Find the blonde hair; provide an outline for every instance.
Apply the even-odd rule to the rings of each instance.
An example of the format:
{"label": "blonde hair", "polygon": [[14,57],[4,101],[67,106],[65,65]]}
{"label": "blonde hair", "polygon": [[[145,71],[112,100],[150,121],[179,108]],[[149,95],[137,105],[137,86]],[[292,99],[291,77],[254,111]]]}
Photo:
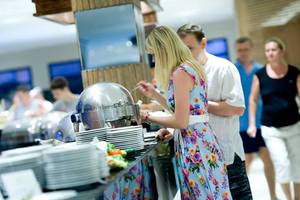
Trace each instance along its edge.
{"label": "blonde hair", "polygon": [[161,26],[154,29],[149,35],[146,40],[146,48],[149,53],[153,53],[155,56],[155,77],[159,84],[166,90],[168,89],[169,85],[169,80],[173,72],[176,68],[182,64],[186,64],[193,68],[197,73],[200,78],[206,80],[206,76],[205,75],[204,70],[200,64],[194,59],[190,51],[186,45],[182,41],[175,31],[165,26]]}
{"label": "blonde hair", "polygon": [[267,39],[265,43],[265,45],[271,42],[272,42],[276,43],[279,49],[283,51],[287,50],[286,49],[286,46],[284,42],[279,38],[275,37],[270,37],[272,38]]}

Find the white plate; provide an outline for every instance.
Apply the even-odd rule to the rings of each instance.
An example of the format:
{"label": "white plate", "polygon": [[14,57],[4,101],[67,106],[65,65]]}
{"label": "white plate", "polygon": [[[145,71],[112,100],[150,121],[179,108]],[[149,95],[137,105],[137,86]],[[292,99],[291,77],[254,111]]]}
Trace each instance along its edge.
{"label": "white plate", "polygon": [[14,150],[3,151],[1,155],[6,157],[11,156],[15,156],[28,154],[33,153],[39,153],[43,151],[52,147],[52,145],[37,145],[39,146],[34,146],[21,148],[13,149]]}
{"label": "white plate", "polygon": [[115,128],[109,128],[106,130],[118,130],[129,129],[133,129],[142,128],[142,126],[140,125],[136,125],[138,126],[130,126]]}
{"label": "white plate", "polygon": [[80,153],[93,151],[94,148],[95,150],[95,146],[91,145],[81,145],[79,146],[75,144],[77,143],[66,143],[68,144],[61,145],[50,149],[44,152],[44,155],[53,156],[51,155],[55,156],[59,154],[75,154]]}
{"label": "white plate", "polygon": [[61,185],[65,185],[64,189],[66,187],[78,186],[82,184],[83,183],[89,184],[90,183],[94,183],[98,181],[99,181],[100,177],[95,176],[91,177],[93,176],[89,177],[80,177],[76,180],[77,179],[65,179],[67,180],[61,179],[55,179],[47,180],[47,189],[48,187],[48,186]]}
{"label": "white plate", "polygon": [[142,131],[138,130],[134,131],[129,131],[126,130],[122,131],[114,131],[116,132],[113,131],[109,132],[111,131],[107,132],[107,135],[117,135],[115,134],[123,135],[138,134],[142,134]]}
{"label": "white plate", "polygon": [[32,200],[65,200],[73,198],[77,196],[77,192],[76,191],[68,190],[69,191],[65,191],[53,192],[45,193],[35,196],[34,196]]}
{"label": "white plate", "polygon": [[40,160],[41,156],[41,154],[39,153],[31,153],[33,154],[28,154],[22,155],[11,157],[1,157],[0,160],[0,168],[6,166],[10,166],[23,164],[28,163],[36,163]]}
{"label": "white plate", "polygon": [[97,159],[97,155],[96,152],[93,152],[88,154],[70,155],[57,155],[56,157],[50,156],[52,157],[44,156],[44,161],[45,163],[68,162],[76,161],[80,162],[81,161],[85,161],[89,162],[91,160]]}

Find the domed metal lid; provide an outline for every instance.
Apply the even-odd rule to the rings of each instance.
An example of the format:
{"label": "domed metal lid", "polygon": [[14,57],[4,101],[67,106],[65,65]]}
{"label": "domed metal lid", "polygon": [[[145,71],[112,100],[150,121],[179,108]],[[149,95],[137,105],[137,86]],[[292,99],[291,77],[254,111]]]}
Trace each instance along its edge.
{"label": "domed metal lid", "polygon": [[94,110],[113,106],[122,105],[133,105],[134,101],[131,95],[127,89],[121,85],[116,83],[113,83],[106,82],[102,83],[98,83],[88,87],[82,92],[78,101],[76,108],[77,113],[81,113]]}

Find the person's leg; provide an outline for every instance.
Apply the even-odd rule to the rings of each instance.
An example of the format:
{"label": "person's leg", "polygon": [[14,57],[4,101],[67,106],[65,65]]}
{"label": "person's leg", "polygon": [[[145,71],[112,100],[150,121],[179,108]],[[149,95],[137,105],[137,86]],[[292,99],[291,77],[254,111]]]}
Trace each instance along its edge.
{"label": "person's leg", "polygon": [[282,183],[281,186],[283,192],[286,198],[286,200],[292,200],[292,196],[290,183]]}
{"label": "person's leg", "polygon": [[294,199],[296,200],[300,200],[300,183],[294,183],[293,187],[294,185],[294,195],[295,195]]}
{"label": "person's leg", "polygon": [[285,128],[285,131],[289,134],[286,138],[287,143],[287,147],[289,155],[290,162],[291,168],[291,177],[292,181],[294,184],[294,195],[293,195],[295,200],[300,200],[300,156],[299,152],[300,138],[300,121],[296,124]]}
{"label": "person's leg", "polygon": [[249,136],[246,131],[241,131],[240,134],[242,139],[245,155],[245,161],[247,174],[248,172],[249,174],[250,166],[254,158],[254,153],[256,153],[260,150],[259,149],[256,143],[256,139],[254,138],[249,137]]}
{"label": "person's leg", "polygon": [[268,185],[269,190],[270,192],[271,200],[275,200],[276,199],[275,182],[275,176],[274,167],[271,159],[269,153],[268,149],[265,147],[261,147],[259,153],[259,155],[263,162],[264,166],[264,171],[265,175]]}
{"label": "person's leg", "polygon": [[251,164],[253,160],[254,156],[254,154],[250,153],[246,153],[245,155],[245,159],[246,171],[248,175],[249,173]]}
{"label": "person's leg", "polygon": [[276,128],[262,126],[261,128],[263,137],[265,141],[267,148],[271,150],[269,151],[273,164],[273,165],[275,169],[276,180],[280,183],[283,191],[287,200],[291,200],[291,191],[290,184],[291,180],[290,171],[290,163],[286,142],[283,138],[279,137],[280,134]]}
{"label": "person's leg", "polygon": [[167,194],[168,189],[167,184],[167,180],[165,176],[164,166],[163,165],[160,158],[156,156],[157,157],[152,157],[152,161],[154,168],[154,170],[156,178],[156,182],[158,193],[159,195],[158,200],[169,200],[168,193]]}
{"label": "person's leg", "polygon": [[228,170],[228,176],[231,194],[233,199],[236,200],[253,200],[252,195],[250,187],[250,185],[246,172],[245,162],[241,160],[239,156],[235,155],[234,163],[230,165],[229,164],[227,168]]}

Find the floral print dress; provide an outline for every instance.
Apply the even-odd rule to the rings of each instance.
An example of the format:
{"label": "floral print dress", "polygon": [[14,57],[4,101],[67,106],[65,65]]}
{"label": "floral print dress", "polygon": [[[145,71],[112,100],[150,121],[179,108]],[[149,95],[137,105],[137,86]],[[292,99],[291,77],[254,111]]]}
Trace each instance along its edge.
{"label": "floral print dress", "polygon": [[155,181],[155,177],[153,169],[149,165],[147,158],[143,159],[129,169],[129,171],[121,177],[116,180],[105,190],[101,199],[106,200],[157,200],[157,191]]}
{"label": "floral print dress", "polygon": [[[175,148],[175,153],[178,177],[182,200],[227,200],[232,199],[230,192],[225,161],[224,160],[223,155],[214,133],[208,122],[198,122],[194,124],[189,125],[187,129],[175,130],[174,138]],[[181,65],[175,70],[183,70],[194,80],[195,84],[190,93],[190,115],[202,115],[207,114],[208,105],[207,92],[207,85],[204,80],[200,80],[195,70],[191,67],[187,65]],[[168,104],[171,109],[175,111],[174,88],[173,82],[171,78],[169,86]]]}

